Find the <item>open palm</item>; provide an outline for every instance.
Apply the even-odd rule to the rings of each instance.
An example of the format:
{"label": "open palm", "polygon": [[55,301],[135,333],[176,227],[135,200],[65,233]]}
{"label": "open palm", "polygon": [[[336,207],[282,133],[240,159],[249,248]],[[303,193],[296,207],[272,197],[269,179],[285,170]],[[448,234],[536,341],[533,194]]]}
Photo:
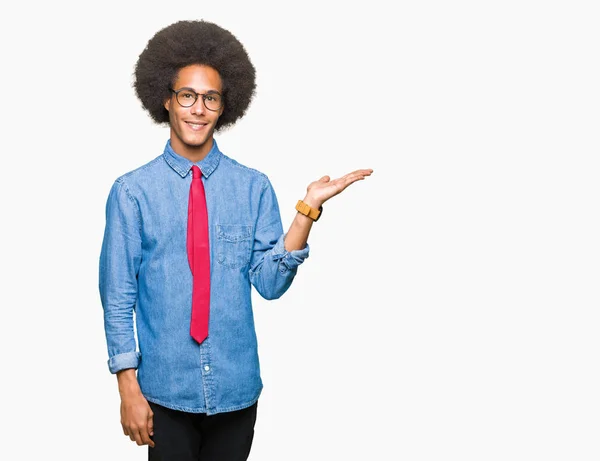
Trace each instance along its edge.
{"label": "open palm", "polygon": [[332,197],[339,194],[351,184],[359,180],[363,180],[374,171],[371,169],[360,169],[333,180],[327,175],[322,177],[318,180],[311,183],[307,188],[307,195],[311,200],[314,203],[319,206]]}

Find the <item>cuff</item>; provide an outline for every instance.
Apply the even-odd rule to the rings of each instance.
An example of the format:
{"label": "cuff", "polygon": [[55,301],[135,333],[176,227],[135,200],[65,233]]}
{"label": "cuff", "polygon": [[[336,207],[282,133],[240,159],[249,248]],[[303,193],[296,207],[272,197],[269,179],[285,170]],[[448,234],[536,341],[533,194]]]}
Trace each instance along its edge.
{"label": "cuff", "polygon": [[121,370],[131,368],[137,369],[140,361],[141,353],[137,351],[122,353],[109,358],[108,362],[108,366],[111,373],[114,374]]}
{"label": "cuff", "polygon": [[282,234],[272,249],[272,259],[275,261],[280,260],[280,264],[284,264],[289,270],[297,268],[309,255],[310,248],[308,242],[304,249],[289,251],[285,250],[284,241],[286,234]]}

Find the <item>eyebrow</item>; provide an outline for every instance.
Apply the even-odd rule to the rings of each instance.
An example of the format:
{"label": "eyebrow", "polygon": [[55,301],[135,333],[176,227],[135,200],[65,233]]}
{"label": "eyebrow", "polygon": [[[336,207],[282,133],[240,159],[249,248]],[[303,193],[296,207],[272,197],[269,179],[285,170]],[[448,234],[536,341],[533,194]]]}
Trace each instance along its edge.
{"label": "eyebrow", "polygon": [[[202,93],[193,88],[189,87],[182,87],[180,88],[175,91],[179,91],[185,89],[193,91],[198,94],[200,94]],[[207,90],[205,94],[220,94],[220,92],[216,90],[212,89],[208,90]]]}

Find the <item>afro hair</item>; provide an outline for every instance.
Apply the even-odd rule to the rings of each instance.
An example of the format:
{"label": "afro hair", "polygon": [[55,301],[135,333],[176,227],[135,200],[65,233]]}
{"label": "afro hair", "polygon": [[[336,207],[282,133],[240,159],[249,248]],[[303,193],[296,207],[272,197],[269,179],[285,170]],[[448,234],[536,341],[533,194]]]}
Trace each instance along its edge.
{"label": "afro hair", "polygon": [[148,42],[138,59],[135,68],[133,85],[137,96],[154,121],[159,124],[169,123],[169,114],[163,104],[171,95],[169,89],[173,84],[180,69],[193,64],[207,65],[217,70],[222,80],[222,91],[224,99],[224,110],[215,127],[216,131],[232,125],[244,115],[256,91],[256,72],[243,45],[232,33],[213,23],[202,20],[196,21],[179,21],[159,30]]}

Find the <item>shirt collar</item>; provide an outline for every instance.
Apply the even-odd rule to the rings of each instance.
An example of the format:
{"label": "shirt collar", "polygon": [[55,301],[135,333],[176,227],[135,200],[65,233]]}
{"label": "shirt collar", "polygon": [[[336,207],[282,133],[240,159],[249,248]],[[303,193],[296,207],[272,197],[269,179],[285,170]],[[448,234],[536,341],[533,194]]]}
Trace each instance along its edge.
{"label": "shirt collar", "polygon": [[213,146],[207,155],[200,161],[195,163],[188,159],[176,153],[172,148],[170,139],[168,140],[164,149],[163,156],[166,162],[182,177],[187,176],[191,168],[195,164],[200,168],[204,177],[207,178],[217,167],[221,158],[222,154],[219,149],[216,141],[213,137]]}

